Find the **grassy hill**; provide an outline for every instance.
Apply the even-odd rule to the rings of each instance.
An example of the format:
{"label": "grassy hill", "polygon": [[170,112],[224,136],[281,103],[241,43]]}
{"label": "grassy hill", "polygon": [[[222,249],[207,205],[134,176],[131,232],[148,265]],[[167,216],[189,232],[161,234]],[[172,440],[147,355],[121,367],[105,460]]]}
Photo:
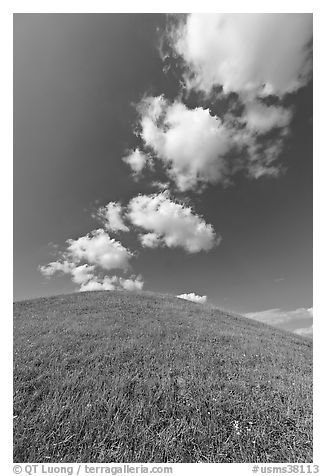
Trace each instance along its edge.
{"label": "grassy hill", "polygon": [[14,303],[14,462],[312,462],[312,341],[242,317],[233,316],[212,307],[157,294],[100,291],[59,296]]}

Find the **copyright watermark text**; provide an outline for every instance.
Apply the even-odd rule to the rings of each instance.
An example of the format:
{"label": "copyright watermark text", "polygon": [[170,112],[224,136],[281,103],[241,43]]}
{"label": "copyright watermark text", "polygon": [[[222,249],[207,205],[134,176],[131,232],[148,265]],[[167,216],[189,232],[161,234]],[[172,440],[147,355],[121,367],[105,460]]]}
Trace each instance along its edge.
{"label": "copyright watermark text", "polygon": [[161,465],[160,466],[123,464],[121,465],[101,465],[101,466],[85,464],[80,464],[71,466],[69,465],[31,464],[15,464],[13,467],[13,474],[26,474],[30,476],[39,474],[50,475],[56,474],[61,475],[65,474],[71,476],[71,475],[98,474],[96,475],[105,474],[109,474],[113,476],[120,474],[165,474],[173,474],[173,467]]}

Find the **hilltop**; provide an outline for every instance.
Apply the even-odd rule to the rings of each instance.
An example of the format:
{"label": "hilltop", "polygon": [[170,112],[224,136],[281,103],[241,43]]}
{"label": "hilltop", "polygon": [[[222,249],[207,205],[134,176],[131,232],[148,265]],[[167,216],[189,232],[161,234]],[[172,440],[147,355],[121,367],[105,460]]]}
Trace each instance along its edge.
{"label": "hilltop", "polygon": [[312,462],[312,341],[240,316],[236,316],[207,305],[198,304],[159,294],[98,291],[72,294],[14,303],[14,462],[303,462]]}

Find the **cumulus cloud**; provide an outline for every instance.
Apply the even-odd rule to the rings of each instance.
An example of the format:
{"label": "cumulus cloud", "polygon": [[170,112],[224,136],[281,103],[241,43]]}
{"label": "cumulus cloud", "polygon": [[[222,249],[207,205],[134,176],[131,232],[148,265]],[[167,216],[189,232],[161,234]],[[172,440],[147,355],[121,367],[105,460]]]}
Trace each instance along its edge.
{"label": "cumulus cloud", "polygon": [[184,78],[187,88],[194,88],[209,94],[215,86],[222,86],[225,93],[234,92],[244,95],[266,95],[273,94],[281,96],[288,92],[292,92],[307,83],[311,67],[311,61],[307,47],[312,37],[312,14],[285,14],[281,13],[265,14],[203,14],[195,13],[187,16],[185,21],[180,21],[176,27],[171,30],[169,40],[174,50],[183,60],[187,66]]}
{"label": "cumulus cloud", "polygon": [[79,291],[86,291],[106,290],[108,291],[117,290],[138,291],[143,289],[144,281],[140,275],[136,276],[133,275],[127,278],[119,277],[115,275],[111,276],[105,276],[102,278],[96,274],[96,266],[87,264],[77,265],[73,262],[69,262],[66,260],[62,262],[58,261],[49,263],[48,265],[40,267],[40,271],[44,276],[49,277],[55,275],[56,273],[70,275],[72,281],[80,286]]}
{"label": "cumulus cloud", "polygon": [[[242,116],[234,116],[229,110],[222,118],[212,115],[209,110],[201,107],[190,109],[177,99],[171,103],[162,96],[144,98],[139,106],[140,118],[139,123],[140,135],[146,148],[150,148],[158,160],[160,160],[167,174],[180,191],[194,190],[199,191],[208,183],[229,183],[232,174],[241,170],[251,177],[258,178],[264,175],[276,176],[283,170],[281,165],[277,162],[283,148],[284,140],[289,131],[289,126],[292,116],[292,110],[279,106],[267,105],[260,100],[250,100],[245,104]],[[272,131],[276,131],[272,138],[265,135]]]}
{"label": "cumulus cloud", "polygon": [[142,289],[144,283],[141,276],[136,276],[138,277],[131,277],[126,279],[122,278],[119,278],[119,283],[122,288],[129,291],[137,291]]}
{"label": "cumulus cloud", "polygon": [[110,291],[115,290],[119,290],[123,289],[129,291],[133,291],[142,290],[144,282],[140,276],[132,276],[128,278],[123,278],[115,276],[106,276],[102,279],[95,277],[89,281],[81,285],[80,291],[90,291],[105,290]]}
{"label": "cumulus cloud", "polygon": [[192,301],[198,303],[205,303],[207,299],[207,296],[205,295],[203,296],[197,295],[194,293],[190,293],[186,294],[182,294],[177,296],[179,298],[186,300]]}
{"label": "cumulus cloud", "polygon": [[110,271],[114,269],[119,269],[126,271],[130,268],[129,261],[133,254],[119,242],[111,237],[101,228],[90,233],[75,240],[67,240],[67,246],[65,250],[58,254],[58,260],[49,263],[48,265],[39,267],[42,274],[48,278],[57,274],[69,275],[72,281],[80,286],[80,291],[124,289],[130,291],[142,289],[144,283],[141,276],[132,276],[125,278],[105,275],[102,279],[103,271]]}
{"label": "cumulus cloud", "polygon": [[96,215],[102,222],[107,230],[116,232],[117,231],[121,231],[128,232],[129,228],[126,225],[123,220],[122,213],[122,205],[118,202],[110,202],[104,206],[99,208]]}
{"label": "cumulus cloud", "polygon": [[87,263],[96,265],[106,270],[117,269],[127,270],[131,256],[132,258],[132,253],[127,249],[118,241],[111,237],[102,229],[97,229],[86,235],[74,240],[73,239],[67,240],[68,246],[67,245],[66,255],[70,257],[74,263],[84,260],[88,262]]}
{"label": "cumulus cloud", "polygon": [[170,248],[180,247],[191,253],[211,250],[219,241],[212,226],[206,223],[203,218],[193,213],[191,208],[171,200],[167,192],[150,195],[139,195],[130,201],[128,207],[128,218],[134,225],[141,228],[147,232],[140,237],[143,247],[153,247],[165,245]]}
{"label": "cumulus cloud", "polygon": [[148,155],[137,148],[137,149],[134,150],[129,152],[129,154],[122,159],[132,170],[135,176],[136,176],[140,175],[143,170],[146,166],[151,165],[151,159]]}
{"label": "cumulus cloud", "polygon": [[[107,230],[116,231],[135,231],[139,232],[139,228],[145,231],[138,236],[143,247],[152,248],[163,246],[172,248],[179,247],[191,253],[209,250],[221,240],[216,235],[212,226],[206,223],[204,219],[194,213],[191,208],[171,200],[169,193],[165,192],[151,195],[140,195],[130,200],[129,204],[125,207],[116,202],[110,202],[105,206],[99,208],[96,216],[100,218]],[[130,261],[134,254],[125,247],[117,240],[111,237],[108,232],[100,228],[76,239],[68,239],[64,251],[57,251],[58,259],[38,268],[46,278],[58,274],[70,276],[72,282],[80,286],[80,291],[125,289],[129,291],[142,290],[144,283],[142,277],[133,275],[126,277],[104,274],[108,271],[117,270],[130,271]]]}
{"label": "cumulus cloud", "polygon": [[63,260],[65,261],[60,261],[52,262],[45,266],[40,266],[39,268],[41,272],[44,276],[49,277],[53,276],[56,274],[63,274],[70,275],[73,282],[80,285],[84,285],[85,284],[94,278],[94,274],[95,266],[88,265],[87,263],[78,266],[77,264],[71,261]]}
{"label": "cumulus cloud", "polygon": [[39,266],[39,268],[42,274],[47,277],[50,277],[57,273],[60,274],[69,274],[73,265],[73,264],[66,260],[60,261],[62,262],[57,261],[51,262],[44,266]]}
{"label": "cumulus cloud", "polygon": [[157,97],[149,97],[143,100],[139,108],[141,116],[140,123],[141,130],[140,134],[146,146],[152,149],[165,166],[168,174],[175,182],[178,188],[183,191],[193,188],[200,182],[216,182],[222,179],[224,171],[224,156],[235,143],[232,140],[231,132],[218,117],[211,115],[209,110],[201,107],[194,109],[189,109],[182,103],[177,100],[171,104],[162,96]]}
{"label": "cumulus cloud", "polygon": [[[240,171],[252,178],[258,179],[263,176],[275,177],[286,170],[279,161],[288,134],[293,112],[290,107],[285,107],[283,101],[285,94],[294,92],[310,80],[312,65],[311,56],[312,14],[190,14],[182,17],[172,25],[166,38],[174,54],[167,55],[165,59],[177,56],[182,67],[183,83],[188,91],[194,89],[203,93],[206,101],[214,95],[215,99],[230,93],[236,93],[238,109],[230,107],[219,117],[212,115],[206,106],[189,109],[178,100],[170,104],[161,96],[144,100],[141,107],[140,134],[146,147],[151,149],[163,163],[169,176],[181,191],[194,190],[200,191],[205,184],[221,182],[225,184],[232,182],[231,176]],[[266,96],[274,95],[273,101],[267,102]],[[199,102],[202,95],[197,95]],[[273,137],[268,135],[273,130]]]}
{"label": "cumulus cloud", "polygon": [[[172,50],[165,58],[179,58],[178,71],[182,70],[183,82],[189,90],[194,89],[204,93],[205,105],[189,108],[181,100],[182,95],[170,102],[163,96],[145,97],[138,106],[139,122],[135,132],[142,140],[143,151],[137,148],[122,159],[131,167],[137,179],[147,165],[153,170],[158,160],[167,174],[181,192],[190,190],[201,191],[205,185],[219,183],[227,184],[232,183],[231,176],[241,171],[249,177],[257,179],[263,176],[276,177],[286,169],[278,162],[288,133],[293,112],[291,108],[284,106],[284,96],[307,84],[311,75],[312,63],[311,58],[312,14],[191,14],[181,16],[172,22],[166,37]],[[236,93],[237,108],[231,106],[217,115],[213,115],[207,106],[207,100],[214,94],[216,99],[224,94]],[[199,104],[204,95],[197,95]],[[273,137],[268,135],[273,130]]]}

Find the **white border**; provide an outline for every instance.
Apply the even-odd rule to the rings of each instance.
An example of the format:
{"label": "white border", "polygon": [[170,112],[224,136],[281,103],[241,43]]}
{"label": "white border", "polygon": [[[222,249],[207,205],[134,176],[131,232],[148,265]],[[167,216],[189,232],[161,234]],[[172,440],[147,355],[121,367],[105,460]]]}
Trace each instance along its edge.
{"label": "white border", "polygon": [[[326,156],[323,152],[323,109],[325,81],[324,69],[325,47],[325,11],[323,2],[289,1],[258,2],[254,1],[241,2],[237,1],[220,2],[204,1],[196,2],[168,0],[162,2],[134,1],[114,2],[94,0],[90,2],[80,1],[16,1],[1,5],[2,69],[1,73],[2,97],[1,119],[2,145],[3,153],[1,159],[1,202],[2,206],[1,261],[2,266],[1,281],[2,313],[1,318],[2,329],[1,356],[2,377],[1,408],[1,448],[5,457],[3,474],[12,474],[12,415],[10,410],[12,406],[12,327],[11,323],[12,307],[12,133],[12,13],[17,12],[25,13],[42,12],[46,13],[57,12],[103,13],[112,12],[146,13],[179,12],[314,12],[314,191],[314,413],[314,463],[323,467],[324,456],[323,439],[325,424],[325,407],[323,387],[325,378],[323,349],[325,345],[325,305],[322,298],[325,293],[325,248],[326,244],[325,223],[325,206],[326,202],[324,176]],[[252,465],[242,464],[209,464],[204,467],[196,465],[178,465],[178,470],[174,474],[186,474],[204,470],[208,474],[219,474],[215,472],[221,470],[226,474],[250,474]]]}

